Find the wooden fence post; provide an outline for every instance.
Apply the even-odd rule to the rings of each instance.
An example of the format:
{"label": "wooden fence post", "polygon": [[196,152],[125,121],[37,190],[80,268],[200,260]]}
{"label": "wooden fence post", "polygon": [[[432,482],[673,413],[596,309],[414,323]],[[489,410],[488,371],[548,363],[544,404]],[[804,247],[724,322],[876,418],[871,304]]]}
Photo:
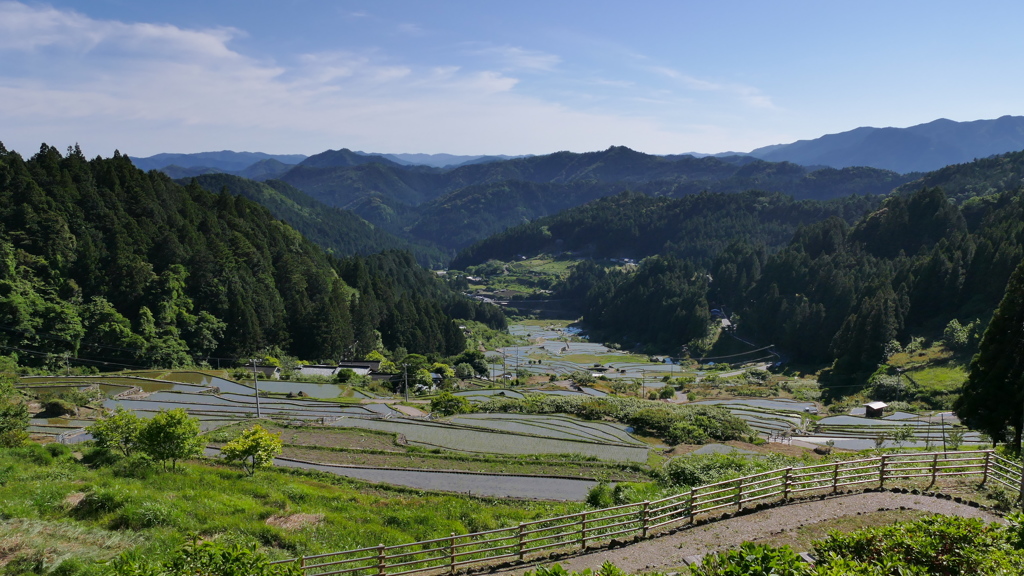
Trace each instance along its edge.
{"label": "wooden fence post", "polygon": [[524,560],[524,526],[521,522],[518,527],[518,542],[517,547],[519,560],[522,561]]}
{"label": "wooden fence post", "polygon": [[883,454],[880,458],[879,477],[879,488],[884,487],[886,463],[886,455]]}
{"label": "wooden fence post", "polygon": [[641,520],[642,538],[647,538],[648,534],[648,522],[649,508],[650,502],[645,500],[642,504],[641,513]]}
{"label": "wooden fence post", "polygon": [[737,494],[736,499],[737,511],[742,510],[742,505],[743,487],[742,478],[737,480]]}
{"label": "wooden fence post", "polygon": [[790,467],[785,469],[783,479],[783,499],[788,500],[789,485],[790,479],[790,475],[792,468]]}
{"label": "wooden fence post", "polygon": [[587,541],[587,523],[586,512],[581,517],[581,527],[580,534],[581,538],[580,542],[581,550],[585,550]]}
{"label": "wooden fence post", "polygon": [[689,501],[690,522],[692,525],[695,521],[696,511],[697,513],[695,498],[696,488],[691,487]]}
{"label": "wooden fence post", "polygon": [[455,574],[456,568],[456,533],[452,532],[450,539],[449,551],[450,559],[450,574]]}
{"label": "wooden fence post", "polygon": [[985,459],[983,471],[983,476],[981,484],[983,486],[986,484],[989,472],[990,463],[990,459],[992,452],[987,450],[985,453]]}
{"label": "wooden fence post", "polygon": [[378,575],[383,576],[386,574],[386,556],[385,552],[386,548],[382,543],[378,547]]}
{"label": "wooden fence post", "polygon": [[931,485],[935,485],[937,473],[937,468],[938,454],[934,454],[933,457],[932,467],[931,474]]}
{"label": "wooden fence post", "polygon": [[305,557],[300,555],[299,560],[300,572],[305,573]]}
{"label": "wooden fence post", "polygon": [[832,492],[837,493],[838,485],[839,463],[835,463],[834,468],[832,482]]}

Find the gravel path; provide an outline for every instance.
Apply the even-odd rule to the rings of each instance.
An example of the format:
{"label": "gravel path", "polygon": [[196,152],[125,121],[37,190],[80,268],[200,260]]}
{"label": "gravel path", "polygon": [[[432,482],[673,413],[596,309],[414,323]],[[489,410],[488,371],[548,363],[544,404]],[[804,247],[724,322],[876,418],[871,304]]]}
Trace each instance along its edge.
{"label": "gravel path", "polygon": [[[926,496],[885,492],[871,492],[796,503],[702,525],[616,549],[606,549],[555,561],[543,560],[537,564],[560,564],[568,570],[579,571],[588,568],[596,571],[607,560],[629,573],[660,571],[674,571],[686,564],[684,556],[701,555],[738,546],[743,542],[764,538],[801,527],[848,516],[876,512],[882,509],[898,509],[903,508],[947,515],[980,518],[987,522],[1001,521],[1000,516],[963,504]],[[521,574],[534,566],[521,566],[514,569],[494,573],[505,575]]]}

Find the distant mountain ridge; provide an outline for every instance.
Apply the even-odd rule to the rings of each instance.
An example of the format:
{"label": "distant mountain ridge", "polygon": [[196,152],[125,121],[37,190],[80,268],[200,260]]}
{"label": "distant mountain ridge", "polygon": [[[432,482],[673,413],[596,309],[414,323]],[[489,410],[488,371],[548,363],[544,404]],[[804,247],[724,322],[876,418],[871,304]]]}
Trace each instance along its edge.
{"label": "distant mountain ridge", "polygon": [[806,166],[829,166],[837,168],[856,166],[868,166],[903,173],[934,171],[948,165],[957,164],[1004,153],[1024,150],[1024,116],[1003,116],[997,119],[962,122],[942,119],[906,128],[883,128],[863,127],[840,133],[827,135],[814,139],[763,147],[751,151],[749,155],[772,162],[787,161]]}
{"label": "distant mountain ridge", "polygon": [[643,153],[619,146],[596,152],[580,153],[566,152],[443,169],[422,166],[404,167],[381,161],[350,166],[354,153],[313,157],[279,177],[325,204],[352,210],[370,222],[413,241],[426,241],[454,251],[511,226],[629,189],[655,196],[679,197],[704,191],[737,192],[752,189],[783,192],[801,198],[825,199],[854,194],[883,195],[911,178],[875,168],[813,169],[790,163],[772,163],[745,156],[695,158],[691,156],[665,157]]}
{"label": "distant mountain ridge", "polygon": [[258,152],[239,152],[224,150],[225,151],[181,154],[175,153],[163,153],[141,158],[131,158],[131,163],[141,170],[147,171],[155,169],[160,170],[172,165],[183,168],[203,168],[214,169],[224,172],[242,171],[260,161],[273,159],[284,164],[294,165],[304,160],[308,157],[300,154],[291,154],[277,155]]}
{"label": "distant mountain ridge", "polygon": [[419,165],[440,168],[452,168],[469,164],[492,162],[520,158],[525,156],[491,155],[457,155],[441,153],[430,154],[420,153],[367,153],[356,151],[357,154],[364,154],[370,156],[381,156],[404,165]]}

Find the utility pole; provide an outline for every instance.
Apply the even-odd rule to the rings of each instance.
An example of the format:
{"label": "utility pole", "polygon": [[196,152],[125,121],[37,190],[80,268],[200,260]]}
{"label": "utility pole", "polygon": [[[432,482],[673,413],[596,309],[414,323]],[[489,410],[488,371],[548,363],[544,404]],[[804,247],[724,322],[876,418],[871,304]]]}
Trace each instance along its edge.
{"label": "utility pole", "polygon": [[404,387],[405,401],[408,402],[409,400],[408,377],[407,370],[408,365],[405,363],[403,363],[404,381]]}
{"label": "utility pole", "polygon": [[257,412],[257,418],[261,418],[261,411],[259,394],[258,383],[258,379],[256,365],[256,360],[257,359],[253,358],[253,363],[255,396]]}

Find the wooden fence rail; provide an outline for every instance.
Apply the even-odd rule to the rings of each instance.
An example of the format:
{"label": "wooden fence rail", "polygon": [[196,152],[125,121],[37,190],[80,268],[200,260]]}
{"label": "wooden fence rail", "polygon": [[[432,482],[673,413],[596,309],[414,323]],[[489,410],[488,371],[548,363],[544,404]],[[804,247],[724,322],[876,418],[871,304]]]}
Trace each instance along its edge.
{"label": "wooden fence rail", "polygon": [[686,492],[658,500],[617,506],[522,523],[517,526],[417,542],[329,553],[279,561],[274,564],[298,563],[306,576],[352,575],[357,576],[398,576],[423,572],[454,573],[459,567],[504,559],[524,559],[530,554],[551,549],[585,549],[589,543],[636,535],[646,536],[654,530],[674,524],[694,523],[697,516],[727,509],[740,510],[751,503],[764,502],[808,492],[834,493],[843,488],[868,484],[883,487],[888,482],[929,478],[932,484],[940,477],[963,476],[981,476],[981,484],[993,482],[1014,490],[1021,487],[1022,466],[987,451],[978,451],[889,454],[861,459],[770,471],[692,488]]}

